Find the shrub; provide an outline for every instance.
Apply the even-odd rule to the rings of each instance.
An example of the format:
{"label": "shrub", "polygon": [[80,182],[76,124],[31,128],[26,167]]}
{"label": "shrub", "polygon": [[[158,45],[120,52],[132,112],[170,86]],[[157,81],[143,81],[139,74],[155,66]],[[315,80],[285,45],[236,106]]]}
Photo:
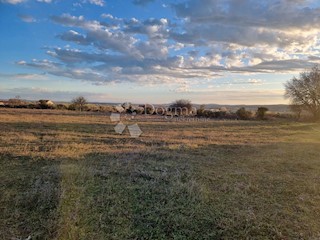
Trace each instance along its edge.
{"label": "shrub", "polygon": [[117,112],[114,108],[113,106],[109,105],[100,105],[99,107],[99,111],[102,112]]}
{"label": "shrub", "polygon": [[67,109],[70,110],[75,111],[76,109],[76,108],[75,104],[70,104]]}
{"label": "shrub", "polygon": [[27,105],[27,108],[30,109],[40,109],[40,108],[39,104],[31,103]]}
{"label": "shrub", "polygon": [[244,107],[240,107],[242,108],[239,108],[236,112],[237,117],[242,120],[249,120],[252,116],[252,115],[251,111],[247,111]]}
{"label": "shrub", "polygon": [[142,107],[137,107],[136,110],[135,110],[137,114],[143,114],[145,109]]}
{"label": "shrub", "polygon": [[132,106],[133,105],[129,102],[126,102],[121,105],[124,109],[126,112],[131,112]]}
{"label": "shrub", "polygon": [[144,108],[144,112],[142,113],[146,114],[151,114],[149,115],[154,114],[155,114],[155,109],[153,105],[149,104],[144,104],[146,105],[141,105],[138,107],[142,107]]}
{"label": "shrub", "polygon": [[266,119],[266,112],[270,110],[269,109],[265,107],[259,107],[257,110],[256,115],[257,119],[264,120],[262,119]]}
{"label": "shrub", "polygon": [[182,115],[183,114],[189,115],[189,114],[192,110],[192,104],[190,100],[185,99],[176,100],[176,101],[170,105],[171,112],[174,112],[174,114]]}
{"label": "shrub", "polygon": [[101,110],[100,109],[99,105],[93,104],[87,104],[85,108],[87,111],[97,112]]}
{"label": "shrub", "polygon": [[61,110],[68,110],[68,106],[64,104],[57,104],[56,107],[56,109]]}
{"label": "shrub", "polygon": [[199,109],[197,109],[197,116],[201,116],[200,117],[205,115],[205,105],[200,105]]}

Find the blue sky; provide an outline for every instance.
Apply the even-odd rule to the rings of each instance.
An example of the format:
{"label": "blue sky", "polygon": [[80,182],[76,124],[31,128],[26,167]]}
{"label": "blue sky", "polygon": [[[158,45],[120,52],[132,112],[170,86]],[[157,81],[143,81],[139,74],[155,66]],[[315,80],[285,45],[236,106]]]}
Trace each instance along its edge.
{"label": "blue sky", "polygon": [[105,102],[168,103],[181,98],[189,99],[196,103],[247,104],[268,104],[287,103],[283,96],[285,82],[320,62],[319,30],[320,26],[320,10],[318,1],[304,0],[184,0],[176,1],[154,0],[77,0],[73,1],[53,0],[0,0],[0,27],[1,31],[0,46],[0,99],[12,98],[17,95],[24,99],[36,100],[45,98],[60,101],[68,101],[79,95],[83,95],[90,101]]}

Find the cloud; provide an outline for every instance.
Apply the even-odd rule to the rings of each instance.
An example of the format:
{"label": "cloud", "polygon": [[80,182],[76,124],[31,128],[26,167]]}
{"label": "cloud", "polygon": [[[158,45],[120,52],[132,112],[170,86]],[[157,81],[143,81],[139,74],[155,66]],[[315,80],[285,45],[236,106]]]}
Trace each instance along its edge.
{"label": "cloud", "polygon": [[310,42],[317,34],[314,28],[319,28],[318,22],[320,21],[320,8],[312,8],[308,6],[308,1],[271,0],[254,3],[249,0],[244,0],[240,1],[234,0],[229,1],[219,0],[214,1],[210,0],[205,0],[200,4],[195,0],[189,0],[172,6],[179,18],[187,19],[182,32],[177,31],[172,33],[174,38],[178,41],[191,43],[200,45],[217,42],[222,42],[233,43],[245,46],[253,46],[261,44],[267,44],[273,46],[285,47],[295,45],[304,45]]}
{"label": "cloud", "polygon": [[[13,5],[18,4],[28,1],[26,0],[0,0],[0,4],[1,2],[3,3],[15,4]],[[35,0],[38,2],[50,3],[53,1],[51,0]]]}
{"label": "cloud", "polygon": [[106,102],[111,100],[114,101],[121,101],[117,97],[107,93],[95,93],[83,91],[57,91],[51,90],[47,88],[41,87],[32,87],[28,88],[18,88],[0,89],[0,93],[3,98],[12,98],[12,96],[19,95],[22,99],[31,100],[47,99],[59,101],[70,101],[74,98],[78,96],[84,96],[88,101],[97,102]]}
{"label": "cloud", "polygon": [[[134,82],[140,84],[179,84],[177,91],[186,92],[190,82],[212,80],[227,73],[236,74],[269,73],[295,73],[320,62],[319,31],[320,9],[311,5],[306,1],[275,0],[255,2],[248,0],[204,0],[201,4],[195,0],[185,0],[171,6],[176,14],[176,18],[152,18],[143,20],[134,18],[128,19],[118,18],[108,13],[100,14],[100,20],[88,19],[83,16],[74,16],[66,14],[51,17],[52,22],[66,27],[66,31],[59,33],[56,37],[67,42],[73,47],[56,47],[48,48],[47,52],[51,60],[20,61],[16,64],[37,68],[50,74],[76,79],[91,81],[97,84],[107,84],[113,82]],[[258,79],[252,79],[241,84],[263,84]]]}
{"label": "cloud", "polygon": [[0,2],[4,3],[15,4],[13,5],[18,4],[23,2],[26,0],[1,0]]}
{"label": "cloud", "polygon": [[82,0],[82,3],[88,3],[99,6],[103,7],[105,5],[105,1],[103,0]]}
{"label": "cloud", "polygon": [[137,5],[141,5],[144,6],[150,3],[156,1],[154,0],[133,0],[133,4]]}
{"label": "cloud", "polygon": [[39,74],[22,73],[16,74],[10,74],[0,73],[0,78],[8,79],[19,80],[42,80],[40,81],[47,80],[48,78],[48,77],[45,73]]}
{"label": "cloud", "polygon": [[18,15],[21,20],[25,22],[30,23],[36,22],[36,19],[34,18],[30,15]]}
{"label": "cloud", "polygon": [[177,88],[170,90],[176,93],[189,93],[190,91],[190,87],[188,83],[189,82],[183,82],[185,83],[181,83]]}
{"label": "cloud", "polygon": [[37,2],[51,3],[53,1],[51,0],[37,0]]}

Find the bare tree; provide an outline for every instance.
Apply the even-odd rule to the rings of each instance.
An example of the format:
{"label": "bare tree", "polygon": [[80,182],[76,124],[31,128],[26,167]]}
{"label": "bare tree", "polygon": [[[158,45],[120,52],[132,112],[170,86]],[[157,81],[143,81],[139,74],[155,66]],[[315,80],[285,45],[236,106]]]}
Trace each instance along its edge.
{"label": "bare tree", "polygon": [[72,100],[72,104],[74,105],[76,109],[80,111],[84,110],[85,106],[86,106],[87,102],[86,98],[82,96],[78,96],[80,97],[77,97]]}
{"label": "bare tree", "polygon": [[190,100],[184,99],[180,99],[178,100],[177,100],[173,103],[170,105],[171,111],[174,111],[175,113],[176,114],[183,115],[183,112],[185,115],[189,115],[189,114],[192,110],[192,104]]}
{"label": "bare tree", "polygon": [[315,65],[310,72],[306,72],[300,73],[300,77],[298,78],[295,77],[287,82],[285,85],[285,97],[291,100],[292,105],[300,106],[303,110],[307,111],[312,114],[315,120],[320,120],[320,71],[319,66]]}

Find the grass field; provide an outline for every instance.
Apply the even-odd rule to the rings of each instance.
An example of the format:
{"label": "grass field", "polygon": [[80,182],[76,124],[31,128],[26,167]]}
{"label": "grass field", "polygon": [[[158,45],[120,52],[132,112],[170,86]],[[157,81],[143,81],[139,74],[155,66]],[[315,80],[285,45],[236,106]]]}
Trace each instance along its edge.
{"label": "grass field", "polygon": [[104,114],[38,110],[0,109],[0,239],[25,239],[30,236],[34,239],[320,239],[320,128],[319,124],[278,121],[222,121],[176,122],[153,118],[145,119],[141,117],[127,123],[138,123],[143,132],[141,137],[131,139],[127,131],[122,135],[116,134],[113,128],[115,124]]}

